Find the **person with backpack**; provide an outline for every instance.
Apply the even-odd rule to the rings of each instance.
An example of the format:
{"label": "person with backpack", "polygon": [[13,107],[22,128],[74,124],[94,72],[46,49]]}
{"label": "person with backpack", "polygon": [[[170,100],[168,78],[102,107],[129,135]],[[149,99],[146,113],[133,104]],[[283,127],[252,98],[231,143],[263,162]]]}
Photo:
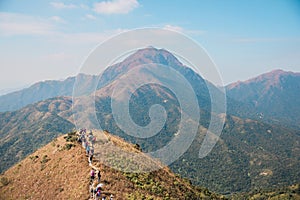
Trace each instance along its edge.
{"label": "person with backpack", "polygon": [[95,192],[95,187],[94,183],[90,185],[90,189],[91,197],[93,200],[95,198],[95,194],[96,190]]}
{"label": "person with backpack", "polygon": [[95,172],[93,168],[91,171],[91,175],[90,173],[91,176],[90,177],[92,183],[95,177]]}
{"label": "person with backpack", "polygon": [[96,196],[95,194],[96,198],[94,199],[99,200],[100,200],[101,195],[101,191],[99,187],[96,192]]}
{"label": "person with backpack", "polygon": [[85,143],[87,143],[86,146],[86,153],[89,157],[90,149],[88,142]]}
{"label": "person with backpack", "polygon": [[99,169],[97,173],[98,183],[100,183],[101,175],[101,173]]}
{"label": "person with backpack", "polygon": [[88,162],[91,163],[92,163],[93,156],[93,152],[91,150],[89,153],[89,157]]}

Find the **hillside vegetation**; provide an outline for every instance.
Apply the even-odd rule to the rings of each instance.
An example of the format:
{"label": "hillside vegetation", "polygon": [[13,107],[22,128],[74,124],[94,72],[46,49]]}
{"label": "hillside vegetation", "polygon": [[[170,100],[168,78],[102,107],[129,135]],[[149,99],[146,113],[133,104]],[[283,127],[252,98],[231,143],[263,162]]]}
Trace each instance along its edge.
{"label": "hillside vegetation", "polygon": [[[189,149],[178,160],[169,166],[173,171],[189,179],[196,185],[203,185],[211,190],[224,194],[228,194],[234,192],[244,192],[264,188],[280,187],[298,183],[300,179],[299,168],[299,160],[300,150],[299,146],[300,136],[298,131],[249,119],[242,119],[238,117],[227,115],[225,125],[219,141],[206,158],[199,159],[198,154],[209,123],[210,114],[202,110],[199,132]],[[139,101],[133,101],[131,109],[131,115],[138,124],[144,125],[150,122],[147,111],[149,110],[150,106],[158,102],[163,102],[166,98],[169,102],[163,105],[167,111],[168,115],[164,128],[156,135],[150,138],[145,139],[132,137],[122,131],[117,125],[114,119],[110,105],[111,98],[100,98],[96,103],[96,107],[98,111],[97,116],[102,127],[132,143],[138,143],[145,152],[150,152],[163,147],[173,138],[178,129],[178,123],[180,116],[176,102],[172,98],[167,98],[168,93],[160,90],[159,96],[148,90],[138,96]],[[272,172],[265,175],[265,171]]]}
{"label": "hillside vegetation", "polygon": [[7,169],[27,156],[39,148],[45,145],[61,134],[72,130],[75,126],[66,118],[62,117],[62,114],[69,111],[72,104],[71,100],[67,98],[62,97],[54,99],[49,99],[45,101],[39,102],[33,105],[30,105],[18,111],[1,113],[0,114],[0,173]]}
{"label": "hillside vegetation", "polygon": [[[89,199],[89,175],[90,169],[85,152],[81,145],[72,139],[75,133],[70,133],[54,140],[50,143],[35,152],[17,164],[6,171],[0,178],[0,200],[15,199]],[[101,180],[104,184],[104,189],[103,194],[113,194],[115,199],[213,199],[224,199],[224,198],[207,190],[208,189],[193,186],[188,180],[181,179],[180,177],[172,173],[169,168],[165,167],[157,171],[146,173],[131,173],[119,171],[105,165],[99,162],[99,157],[93,163],[101,172]],[[115,136],[105,133],[111,139],[103,142],[100,135],[102,131],[95,131],[94,134],[97,138],[97,148],[101,148],[101,145],[108,143],[113,143],[125,151],[137,151],[136,147]],[[147,157],[148,161],[152,159]],[[152,160],[153,164],[157,162]]]}
{"label": "hillside vegetation", "polygon": [[300,130],[300,105],[300,73],[288,72],[280,70],[275,70],[242,82],[240,81],[229,85],[226,87],[227,91],[227,95],[232,98],[243,103],[252,105],[257,112],[258,117],[266,122],[279,124],[286,127],[291,127],[295,129]]}

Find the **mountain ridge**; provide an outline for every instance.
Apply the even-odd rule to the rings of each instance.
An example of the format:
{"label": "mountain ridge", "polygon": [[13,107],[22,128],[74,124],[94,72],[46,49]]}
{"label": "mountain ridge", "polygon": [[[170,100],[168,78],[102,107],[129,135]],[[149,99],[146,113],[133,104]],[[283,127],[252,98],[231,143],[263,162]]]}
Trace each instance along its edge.
{"label": "mountain ridge", "polygon": [[84,91],[78,92],[78,95],[88,94],[94,90],[87,84],[94,85],[93,82],[96,82],[97,78],[96,76],[88,75],[84,74],[80,74],[75,77],[69,77],[64,80],[49,80],[38,82],[32,85],[27,88],[0,96],[0,112],[10,111],[14,111],[23,108],[23,107],[36,102],[59,96],[72,96],[73,92],[73,88],[76,80],[77,79],[84,89]]}
{"label": "mountain ridge", "polygon": [[292,127],[299,130],[300,126],[299,124],[300,120],[300,106],[300,73],[294,72],[286,72],[282,70],[273,70],[273,71],[266,73],[254,78],[241,82],[233,83],[227,86],[226,85],[227,95],[236,100],[244,103],[251,104],[255,108],[262,119],[267,118],[269,119],[265,120],[270,123],[276,123],[287,126]]}
{"label": "mountain ridge", "polygon": [[[35,152],[8,170],[0,176],[0,199],[7,199],[26,198],[39,199],[43,198],[52,199],[89,199],[89,174],[91,169],[88,163],[85,155],[85,151],[80,144],[76,142],[75,132],[71,132],[55,139],[45,146]],[[138,173],[127,173],[119,171],[100,163],[96,154],[95,155],[93,165],[97,167],[101,172],[101,183],[104,184],[102,194],[107,195],[113,194],[115,199],[140,199],[144,198],[153,199],[176,199],[180,198],[189,199],[207,198],[212,199],[225,199],[224,197],[211,192],[204,188],[196,187],[190,184],[190,182],[183,179],[172,173],[169,168],[165,167],[153,172],[137,174]],[[134,151],[138,152],[134,145],[126,143],[125,141],[112,135],[105,133],[109,140],[102,141],[101,136],[99,131],[93,130],[94,135],[97,137],[95,148],[104,148],[101,146],[108,142],[112,142],[120,147],[125,151]],[[156,161],[146,158],[151,162],[155,163]]]}
{"label": "mountain ridge", "polygon": [[[217,192],[226,193],[241,191],[247,191],[257,187],[287,184],[293,184],[300,175],[296,172],[297,167],[299,134],[297,131],[275,125],[263,123],[260,119],[256,120],[248,119],[258,113],[250,109],[255,107],[245,107],[237,101],[231,101],[227,106],[235,110],[228,113],[221,138],[208,157],[201,160],[198,157],[199,149],[207,130],[212,113],[210,111],[210,95],[202,77],[194,73],[191,69],[178,66],[182,74],[194,87],[200,109],[199,129],[194,144],[186,151],[185,158],[181,157],[171,166],[174,171],[190,178],[194,183],[203,185]],[[68,131],[74,127],[73,115],[78,116],[77,120],[81,122],[83,127],[100,123],[101,127],[133,143],[138,143],[145,152],[150,152],[164,146],[176,136],[181,115],[178,100],[172,91],[158,85],[147,85],[140,88],[131,95],[129,111],[133,121],[140,126],[145,126],[150,123],[149,110],[153,104],[160,104],[168,112],[166,123],[158,134],[148,139],[135,139],[125,134],[117,125],[114,120],[111,108],[111,93],[112,86],[126,75],[126,69],[116,70],[116,75],[113,68],[108,68],[110,76],[100,81],[101,88],[96,91],[96,98],[92,96],[68,97],[57,97],[38,102],[14,112],[0,113],[0,134],[8,140],[0,144],[1,149],[5,150],[0,154],[8,160],[5,153],[8,147],[13,147],[9,150],[14,151],[9,158],[19,155],[24,156],[22,150],[27,149],[27,153],[32,151],[38,146],[52,139],[58,134]],[[91,117],[95,110],[85,100],[91,97],[95,100],[96,112],[96,118]],[[156,58],[146,58],[147,62],[159,62],[162,58],[153,56]],[[238,110],[244,119],[230,115]],[[78,105],[79,109],[73,114],[72,105]],[[34,111],[32,120],[27,120],[27,116],[31,116],[29,111]],[[287,174],[283,161],[289,166],[290,172]],[[164,77],[156,75],[152,77],[159,81]],[[273,173],[265,177],[259,174],[271,172]],[[137,60],[133,62],[137,65],[144,63]],[[150,49],[151,51],[159,53],[158,49]],[[17,159],[11,160],[10,164],[15,163]],[[215,92],[220,92],[212,86]],[[253,165],[257,160],[259,160],[258,164]],[[269,164],[268,171],[264,171]],[[51,116],[46,119],[42,116]],[[23,136],[26,129],[27,135]],[[43,133],[46,137],[42,140]],[[35,136],[40,140],[34,140]],[[24,141],[29,143],[23,145]],[[149,49],[139,53],[149,51]],[[82,91],[84,95],[84,86]],[[61,129],[55,126],[59,125]]]}

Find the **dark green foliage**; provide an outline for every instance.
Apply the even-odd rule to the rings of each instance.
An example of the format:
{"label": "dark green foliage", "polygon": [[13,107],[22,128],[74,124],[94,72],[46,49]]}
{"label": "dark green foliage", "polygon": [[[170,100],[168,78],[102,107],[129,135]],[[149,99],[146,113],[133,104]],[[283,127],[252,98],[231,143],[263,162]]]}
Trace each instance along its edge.
{"label": "dark green foliage", "polygon": [[[0,113],[0,138],[8,138],[5,140],[0,140],[0,173],[7,169],[14,164],[18,162],[42,146],[47,144],[55,138],[63,133],[67,132],[73,129],[75,127],[72,123],[56,114],[55,112],[42,112],[37,110],[43,108],[45,111],[46,107],[53,101],[49,100],[42,103],[35,105],[30,106],[25,108],[18,111],[12,112]],[[64,102],[62,97],[62,102]]]}
{"label": "dark green foliage", "polygon": [[[184,180],[174,177],[166,175],[169,180],[161,181],[159,177],[162,175],[156,174],[160,172],[152,172],[148,173],[124,173],[125,177],[130,180],[133,184],[135,188],[140,188],[146,191],[150,194],[147,198],[151,199],[151,195],[156,196],[161,197],[164,199],[182,199],[180,198],[187,199],[198,199],[205,194],[206,198],[215,199],[221,199],[221,197],[203,188],[191,186],[189,183]],[[127,199],[146,199],[145,195],[134,193]],[[167,183],[164,181],[170,181],[171,183]],[[175,184],[170,185],[173,182]],[[193,188],[191,191],[191,187]]]}
{"label": "dark green foliage", "polygon": [[40,157],[37,155],[35,156],[30,156],[29,158],[34,162]]}
{"label": "dark green foliage", "polygon": [[8,178],[6,177],[1,177],[0,180],[1,185],[4,186],[8,185],[10,182]]}
{"label": "dark green foliage", "polygon": [[[228,115],[221,139],[207,157],[200,159],[198,157],[198,151],[202,142],[201,136],[198,136],[187,152],[177,161],[170,166],[175,172],[180,173],[185,177],[190,178],[193,183],[206,186],[211,190],[220,192],[226,194],[238,191],[249,191],[258,188],[274,187],[290,185],[299,181],[300,174],[298,169],[299,165],[299,151],[297,148],[297,141],[299,141],[299,135],[294,131],[253,121],[235,120]],[[267,168],[273,173],[265,176],[260,174]],[[266,130],[272,130],[271,134]]]}
{"label": "dark green foliage", "polygon": [[72,131],[74,132],[70,132],[67,134],[68,135],[63,138],[68,142],[76,142],[77,138],[76,133],[76,131]]}
{"label": "dark green foliage", "polygon": [[44,155],[42,158],[42,160],[40,161],[43,165],[44,164],[51,160],[47,155]]}
{"label": "dark green foliage", "polygon": [[76,145],[71,143],[67,143],[67,145],[66,143],[64,149],[69,150],[73,147],[77,146]]}
{"label": "dark green foliage", "polygon": [[279,187],[271,189],[267,189],[267,188],[255,190],[251,191],[247,193],[238,193],[229,195],[230,199],[236,200],[245,199],[261,200],[268,199],[280,199],[295,200],[300,198],[299,187],[300,189],[299,184],[295,184],[287,187]]}
{"label": "dark green foliage", "polygon": [[134,148],[142,152],[142,150],[139,144],[134,144]]}
{"label": "dark green foliage", "polygon": [[46,155],[45,154],[42,158],[41,162],[40,160],[41,166],[41,171],[45,169],[46,167],[47,166],[45,165],[48,161],[52,160]]}
{"label": "dark green foliage", "polygon": [[[300,140],[300,134],[296,131],[287,129],[277,126],[250,120],[244,120],[228,116],[224,128],[221,139],[207,157],[199,160],[198,153],[205,133],[200,133],[195,139],[188,151],[178,160],[170,166],[172,170],[191,180],[195,184],[207,187],[210,190],[226,194],[237,192],[249,191],[253,189],[258,188],[289,185],[297,182],[300,176],[299,171],[299,160],[300,153],[296,143]],[[130,137],[121,131],[116,125],[114,119],[106,116],[112,116],[110,105],[110,98],[104,98],[95,103],[98,111],[97,116],[102,127],[112,133],[116,134],[132,143],[138,143],[142,148],[144,152],[154,151],[168,143],[172,138],[177,129],[178,121],[178,113],[175,112],[178,108],[175,100],[170,100],[171,104],[167,106],[168,117],[167,122],[162,131],[152,138],[143,139]],[[151,96],[151,92],[145,87],[143,91],[137,92],[136,96],[131,99],[137,101],[131,103],[131,115],[135,121],[142,125],[146,125],[148,114],[141,110],[147,110],[153,102],[161,102],[166,96]],[[201,125],[207,127],[209,123],[210,114],[204,110],[201,110]],[[270,169],[273,174],[269,176],[263,176],[259,174],[266,169]],[[137,100],[139,95],[142,96],[140,101]],[[255,164],[250,164],[255,160]],[[142,113],[145,117],[141,117]]]}

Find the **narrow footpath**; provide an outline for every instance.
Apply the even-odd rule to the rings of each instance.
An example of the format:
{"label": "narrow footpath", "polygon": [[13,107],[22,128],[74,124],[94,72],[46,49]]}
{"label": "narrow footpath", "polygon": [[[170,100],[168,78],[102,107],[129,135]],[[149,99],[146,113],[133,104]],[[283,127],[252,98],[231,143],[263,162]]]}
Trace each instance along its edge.
{"label": "narrow footpath", "polygon": [[88,131],[86,129],[82,129],[78,131],[77,132],[77,141],[82,144],[82,146],[85,150],[89,165],[91,169],[90,174],[89,191],[88,191],[90,195],[90,200],[113,200],[114,196],[112,193],[104,192],[103,191],[104,187],[104,183],[101,182],[101,173],[100,169],[93,165],[94,147],[95,143],[98,142],[96,136],[94,136],[92,130]]}

